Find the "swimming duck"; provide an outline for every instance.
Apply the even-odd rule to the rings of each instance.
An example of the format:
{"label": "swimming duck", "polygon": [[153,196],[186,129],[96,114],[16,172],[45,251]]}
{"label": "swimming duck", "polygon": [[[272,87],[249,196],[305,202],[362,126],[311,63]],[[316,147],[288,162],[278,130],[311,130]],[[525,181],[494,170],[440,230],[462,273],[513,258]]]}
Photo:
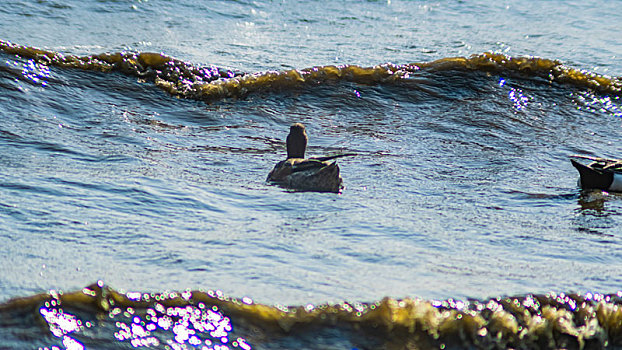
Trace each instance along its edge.
{"label": "swimming duck", "polygon": [[286,139],[287,151],[287,159],[283,161],[278,162],[267,177],[267,181],[278,184],[284,187],[304,191],[333,192],[339,193],[343,187],[339,167],[336,162],[331,160],[341,157],[355,155],[353,154],[342,154],[333,156],[321,157],[317,157],[305,159],[305,152],[308,139],[304,125],[300,123],[295,123],[290,126],[290,132]]}
{"label": "swimming duck", "polygon": [[579,162],[574,159],[570,159],[574,167],[578,170],[580,175],[579,184],[583,189],[598,189],[613,192],[622,192],[622,159],[611,159],[577,155],[573,155],[572,158],[586,159],[592,161],[589,165],[585,165]]}

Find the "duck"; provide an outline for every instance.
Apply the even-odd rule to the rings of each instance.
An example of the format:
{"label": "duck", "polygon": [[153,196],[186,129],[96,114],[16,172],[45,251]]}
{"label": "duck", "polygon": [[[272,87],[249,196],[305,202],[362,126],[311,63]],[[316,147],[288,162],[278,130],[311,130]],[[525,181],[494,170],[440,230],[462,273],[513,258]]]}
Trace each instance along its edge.
{"label": "duck", "polygon": [[305,158],[306,147],[308,140],[305,127],[302,123],[292,123],[286,140],[287,156],[286,160],[278,162],[270,172],[267,178],[268,182],[280,185],[282,187],[300,191],[329,192],[340,193],[343,188],[343,181],[340,175],[340,169],[335,159],[342,157],[356,155],[351,153],[322,157]]}
{"label": "duck", "polygon": [[[570,160],[572,164],[579,172],[580,177],[579,182],[579,186],[583,189],[598,189],[609,192],[622,192],[622,159],[614,159],[577,155],[573,155]],[[586,165],[572,158],[589,160],[592,162]]]}

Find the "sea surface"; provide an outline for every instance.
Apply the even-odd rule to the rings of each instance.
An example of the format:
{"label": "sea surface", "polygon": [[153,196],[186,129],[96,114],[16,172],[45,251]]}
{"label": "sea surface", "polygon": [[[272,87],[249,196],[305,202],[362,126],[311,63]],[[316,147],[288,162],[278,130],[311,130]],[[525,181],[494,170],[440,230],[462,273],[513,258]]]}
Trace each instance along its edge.
{"label": "sea surface", "polygon": [[[0,10],[0,349],[454,349],[622,348],[622,194],[581,190],[569,158],[573,154],[622,158],[622,1],[358,1],[6,0]],[[357,153],[338,160],[345,187],[340,193],[297,192],[266,183],[267,174],[285,155],[285,138],[293,122],[306,124],[310,156]]]}

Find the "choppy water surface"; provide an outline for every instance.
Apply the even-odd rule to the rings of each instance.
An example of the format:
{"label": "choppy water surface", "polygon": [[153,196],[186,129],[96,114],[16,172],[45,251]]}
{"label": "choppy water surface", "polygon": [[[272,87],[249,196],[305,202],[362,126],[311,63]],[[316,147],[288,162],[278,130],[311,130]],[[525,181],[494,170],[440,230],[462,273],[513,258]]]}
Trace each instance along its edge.
{"label": "choppy water surface", "polygon": [[[619,140],[622,133],[620,39],[614,35],[619,3],[538,3],[525,10],[519,3],[333,2],[318,12],[317,3],[259,2],[150,2],[13,1],[0,11],[0,117],[0,244],[5,262],[0,277],[0,321],[11,347],[97,348],[104,340],[119,348],[148,345],[150,336],[125,338],[118,316],[147,328],[175,306],[210,320],[211,326],[193,324],[195,331],[233,328],[235,336],[217,333],[201,338],[201,346],[239,348],[392,348],[456,346],[488,348],[604,347],[620,345],[620,287],[622,283],[622,196],[598,191],[581,192],[576,185],[578,175],[567,159],[572,154],[622,157]],[[285,155],[284,140],[291,122],[304,122],[309,136],[310,156],[353,151],[359,156],[339,160],[346,189],[340,194],[290,192],[264,183],[268,170]],[[158,326],[155,347],[200,346],[168,335],[168,327]],[[246,297],[265,305],[302,305],[328,303],[307,321],[301,310],[256,306]],[[181,300],[153,304],[163,291],[188,289],[219,290],[190,293]],[[314,338],[306,331],[292,333],[292,324],[306,324],[321,335]],[[118,290],[140,292],[126,296],[102,285],[85,288],[98,279]],[[53,293],[12,301],[52,289],[68,291],[67,299]],[[165,323],[186,318],[175,308]],[[388,298],[416,297],[400,303]],[[512,54],[545,56],[541,60]],[[572,24],[559,20],[573,14]],[[221,293],[241,299],[232,302]]]}

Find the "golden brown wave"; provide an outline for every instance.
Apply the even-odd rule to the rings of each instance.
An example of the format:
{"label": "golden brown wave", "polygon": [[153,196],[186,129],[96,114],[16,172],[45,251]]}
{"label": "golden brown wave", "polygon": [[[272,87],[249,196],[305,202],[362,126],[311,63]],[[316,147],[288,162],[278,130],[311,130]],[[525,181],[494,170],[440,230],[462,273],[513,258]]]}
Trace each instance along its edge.
{"label": "golden brown wave", "polygon": [[331,81],[347,81],[364,84],[385,84],[407,79],[421,71],[463,70],[492,72],[497,74],[547,78],[551,82],[556,82],[594,90],[600,93],[618,96],[622,94],[622,80],[617,77],[610,77],[569,67],[558,61],[535,57],[513,57],[496,53],[485,53],[468,57],[445,58],[426,63],[414,63],[402,65],[385,64],[372,67],[362,67],[351,65],[315,67],[297,70],[275,71],[247,74],[231,70],[213,67],[200,67],[157,53],[140,53],[134,52],[106,53],[81,57],[19,45],[0,40],[0,50],[26,58],[35,60],[41,64],[60,67],[108,72],[115,71],[138,77],[143,80],[153,82],[160,88],[175,96],[210,101],[214,101],[229,97],[238,98],[254,92],[286,90],[307,85],[316,85]]}
{"label": "golden brown wave", "polygon": [[[295,335],[310,329],[344,329],[376,339],[372,342],[388,349],[419,349],[452,347],[486,349],[557,349],[561,348],[596,349],[622,346],[622,292],[614,295],[549,293],[545,295],[530,295],[464,302],[455,300],[429,301],[414,298],[398,300],[389,298],[373,303],[345,303],[330,305],[286,307],[257,304],[246,298],[240,300],[228,297],[219,292],[188,291],[180,293],[120,293],[98,282],[79,291],[68,293],[54,292],[14,299],[0,305],[0,316],[10,314],[14,319],[17,311],[45,308],[44,316],[52,313],[51,309],[80,309],[109,315],[98,319],[115,321],[113,316],[130,312],[134,318],[141,313],[157,320],[156,310],[161,315],[177,314],[175,310],[196,308],[195,314],[201,309],[218,310],[238,324],[246,324],[246,330],[252,329],[255,336],[247,334],[242,339],[257,344],[276,336]],[[61,310],[56,315],[69,313]],[[264,337],[256,336],[259,331]]]}

